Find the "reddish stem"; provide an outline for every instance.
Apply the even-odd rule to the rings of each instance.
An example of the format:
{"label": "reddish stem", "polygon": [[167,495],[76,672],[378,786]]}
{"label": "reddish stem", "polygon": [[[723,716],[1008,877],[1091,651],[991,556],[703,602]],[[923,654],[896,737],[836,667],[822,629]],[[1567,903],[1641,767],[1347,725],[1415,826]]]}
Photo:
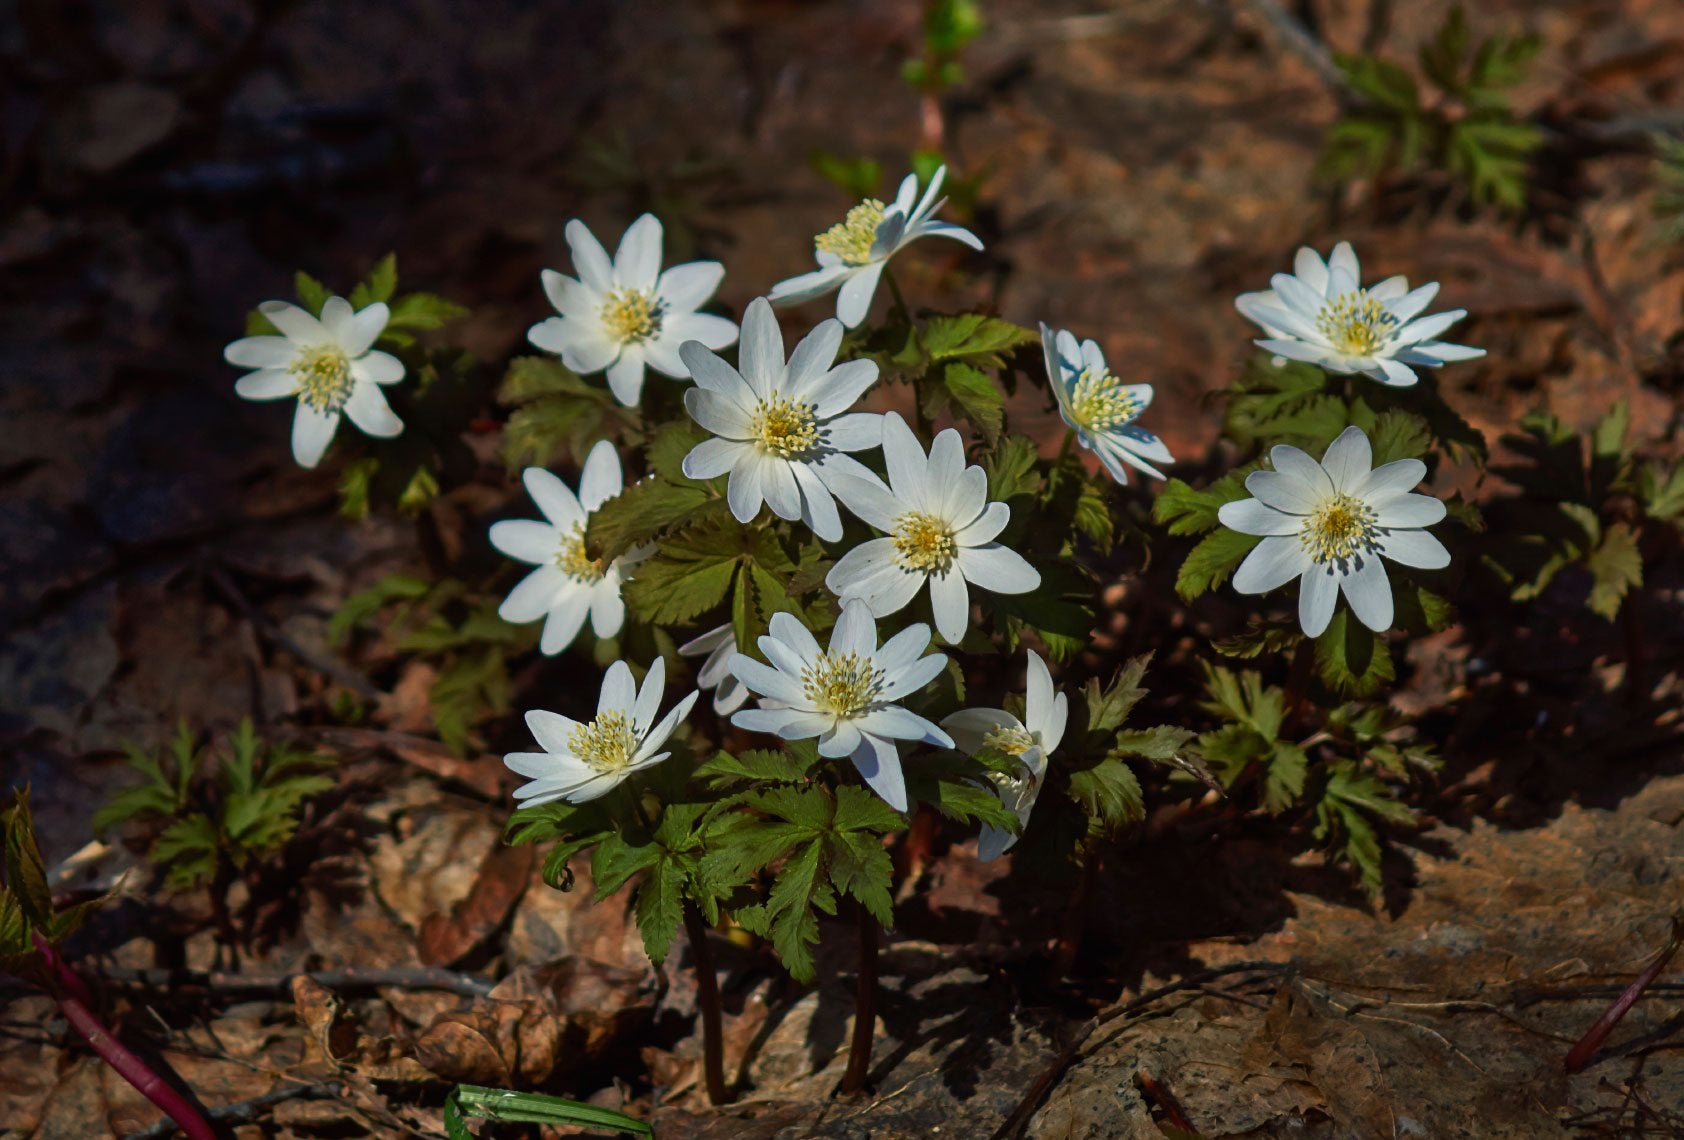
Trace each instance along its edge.
{"label": "reddish stem", "polygon": [[1084,937],[1097,868],[1098,856],[1097,849],[1091,845],[1084,845],[1077,884],[1068,902],[1060,935],[1055,945],[1051,970],[1052,980],[1056,982],[1068,976],[1074,968]]}
{"label": "reddish stem", "polygon": [[84,982],[39,933],[31,935],[49,970],[49,991],[69,1023],[100,1057],[161,1111],[171,1118],[190,1140],[217,1140],[217,1134],[194,1105],[135,1054],[121,1044],[92,1010],[93,999]]}
{"label": "reddish stem", "polygon": [[1684,917],[1674,915],[1670,940],[1655,961],[1637,977],[1573,1047],[1564,1061],[1564,1072],[1572,1074],[1583,1069],[1619,1022],[1670,962],[1684,942]]}
{"label": "reddish stem", "polygon": [[859,968],[856,986],[855,1020],[847,1066],[841,1084],[841,1093],[851,1095],[864,1091],[869,1071],[875,1027],[875,999],[877,986],[879,929],[877,922],[864,905],[858,908]]}
{"label": "reddish stem", "polygon": [[699,1009],[701,1014],[704,1058],[704,1079],[710,1103],[717,1106],[727,1103],[728,1095],[724,1077],[721,1006],[716,974],[710,948],[706,939],[707,928],[699,911],[694,904],[686,902],[682,911],[697,976]]}

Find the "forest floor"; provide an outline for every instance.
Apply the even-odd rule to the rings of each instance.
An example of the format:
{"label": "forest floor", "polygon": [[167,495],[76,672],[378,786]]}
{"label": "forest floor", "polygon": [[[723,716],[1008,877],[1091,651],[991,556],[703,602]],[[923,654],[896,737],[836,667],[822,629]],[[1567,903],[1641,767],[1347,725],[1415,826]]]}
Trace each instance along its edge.
{"label": "forest floor", "polygon": [[[1049,977],[1046,915],[1020,904],[1038,890],[942,837],[887,946],[870,1095],[835,1099],[853,1007],[848,938],[826,937],[817,986],[791,984],[760,949],[716,937],[737,1106],[709,1111],[699,1090],[694,980],[683,952],[654,969],[619,898],[591,906],[587,868],[568,895],[544,886],[532,850],[500,845],[512,782],[494,751],[459,759],[430,737],[425,668],[400,669],[365,644],[345,663],[377,696],[364,724],[334,725],[318,661],[342,659],[327,622],[348,595],[422,558],[409,525],[338,518],[334,471],[295,468],[275,408],[238,402],[220,352],[256,301],[287,295],[294,269],[349,283],[394,249],[406,285],[442,291],[473,310],[455,336],[487,362],[507,360],[545,311],[538,270],[568,265],[561,227],[576,215],[610,235],[647,208],[667,222],[669,262],[698,251],[728,264],[721,300],[732,311],[807,265],[811,242],[848,204],[810,166],[811,153],[878,156],[894,178],[919,136],[918,102],[898,72],[918,29],[915,3],[431,0],[383,5],[140,0],[67,6],[24,3],[0,28],[0,343],[0,744],[8,783],[29,783],[50,864],[73,857],[58,886],[128,884],[73,945],[124,1036],[164,1062],[210,1108],[277,1094],[240,1136],[442,1135],[438,1082],[536,1085],[646,1115],[669,1137],[986,1135],[1014,1116],[1031,1137],[1154,1137],[1180,1114],[1201,1136],[1498,1137],[1684,1135],[1684,1024],[1676,985],[1652,988],[1583,1073],[1563,1074],[1565,1052],[1667,940],[1684,846],[1684,762],[1672,720],[1631,732],[1605,644],[1578,644],[1538,686],[1554,705],[1523,739],[1489,745],[1452,636],[1416,665],[1399,701],[1446,714],[1448,767],[1377,911],[1339,870],[1258,820],[1192,834],[1167,821],[1106,860],[1076,977]],[[1019,324],[1047,319],[1096,337],[1126,376],[1158,385],[1152,425],[1192,468],[1213,449],[1220,418],[1206,397],[1237,376],[1252,332],[1230,301],[1288,264],[1295,247],[1351,240],[1376,272],[1444,282],[1441,305],[1471,311],[1458,334],[1490,355],[1446,373],[1444,395],[1492,440],[1540,403],[1580,429],[1626,398],[1639,439],[1670,454],[1684,372],[1684,263],[1657,237],[1642,122],[1684,102],[1684,10],[1673,0],[1490,0],[1473,13],[1477,28],[1535,30],[1545,47],[1516,105],[1545,123],[1613,123],[1551,144],[1526,225],[1429,205],[1432,195],[1329,190],[1314,172],[1336,97],[1250,3],[1135,0],[1110,6],[999,0],[947,110],[948,154],[960,168],[986,172],[975,227],[989,245],[979,274],[939,250],[908,259],[903,287],[937,308],[985,302]],[[341,757],[338,783],[263,894],[240,899],[252,937],[235,973],[221,976],[203,892],[158,893],[122,843],[88,845],[91,812],[121,779],[121,747],[164,743],[178,721],[222,731],[249,715],[271,736]],[[81,1140],[148,1129],[158,1113],[79,1044],[42,996],[0,987],[0,1135]],[[1384,42],[1402,54],[1437,27],[1449,5],[1310,2],[1322,39],[1354,51],[1389,10]],[[433,511],[446,543],[519,490],[488,450],[482,487]],[[1679,593],[1657,593],[1652,706],[1678,705]],[[369,985],[355,970],[408,969],[410,984]]]}

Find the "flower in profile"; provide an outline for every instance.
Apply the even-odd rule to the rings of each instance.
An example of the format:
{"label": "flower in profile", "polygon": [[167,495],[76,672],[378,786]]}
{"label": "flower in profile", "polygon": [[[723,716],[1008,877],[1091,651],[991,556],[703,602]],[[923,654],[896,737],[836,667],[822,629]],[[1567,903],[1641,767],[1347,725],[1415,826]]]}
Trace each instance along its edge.
{"label": "flower in profile", "polygon": [[713,709],[721,715],[727,715],[739,709],[748,700],[749,692],[730,671],[730,661],[737,651],[736,639],[732,625],[727,623],[694,638],[679,647],[677,651],[683,657],[705,657],[697,674],[698,688],[703,691],[713,690]]}
{"label": "flower in profile", "polygon": [[775,734],[787,741],[817,737],[819,754],[833,758],[849,757],[867,784],[897,812],[908,808],[899,748],[902,739],[951,748],[953,740],[935,724],[895,703],[929,684],[946,667],[947,657],[938,653],[921,656],[929,642],[929,627],[920,623],[909,626],[878,648],[875,621],[867,605],[856,600],[844,602],[842,615],[833,629],[828,649],[821,650],[811,631],[790,613],[776,613],[758,644],[769,665],[738,652],[732,659],[731,671],[761,699],[760,707],[736,712],[731,723],[749,730]]}
{"label": "flower in profile", "polygon": [[1397,275],[1367,289],[1361,286],[1357,258],[1348,242],[1340,242],[1326,263],[1308,246],[1297,251],[1294,274],[1275,274],[1270,290],[1239,295],[1234,304],[1244,316],[1263,327],[1268,336],[1254,343],[1280,356],[1313,363],[1332,373],[1360,374],[1394,387],[1413,386],[1419,379],[1412,366],[1438,367],[1448,362],[1480,358],[1486,351],[1433,339],[1467,315],[1464,309],[1420,317],[1439,290],[1436,282],[1410,290],[1406,278]]}
{"label": "flower in profile", "polygon": [[734,368],[699,343],[685,343],[680,352],[697,385],[683,397],[691,418],[716,437],[698,444],[682,461],[686,476],[703,480],[728,472],[727,500],[735,518],[746,523],[755,517],[763,501],[782,519],[799,520],[828,542],[842,538],[842,525],[830,484],[840,474],[870,478],[871,471],[845,453],[879,447],[882,439],[882,414],[847,411],[878,378],[876,362],[858,359],[831,367],[843,335],[841,323],[827,319],[797,344],[786,366],[781,333],[769,303],[763,297],[752,302],[745,313],[738,367]]}
{"label": "flower in profile", "polygon": [[986,473],[976,465],[967,466],[961,436],[952,428],[938,434],[927,455],[914,433],[896,413],[884,416],[883,447],[889,482],[840,474],[832,483],[838,496],[853,513],[888,536],[862,542],[837,562],[826,577],[826,584],[840,599],[862,598],[878,618],[901,610],[927,582],[937,631],[951,644],[961,641],[969,620],[969,585],[1002,594],[1020,594],[1037,588],[1041,575],[1020,555],[995,540],[1010,520],[1010,509],[1004,502],[988,502]]}
{"label": "flower in profile", "polygon": [[530,710],[524,719],[543,751],[506,754],[505,766],[531,780],[513,792],[528,807],[561,799],[580,804],[603,796],[635,772],[660,763],[671,753],[659,751],[690,711],[700,694],[692,691],[657,722],[665,681],[664,658],[656,657],[639,690],[629,666],[622,660],[612,663],[604,677],[595,718],[587,722],[576,721],[555,712]]}
{"label": "flower in profile", "polygon": [[[940,726],[951,734],[958,748],[972,756],[986,750],[1014,757],[1022,764],[1017,776],[996,772],[989,774],[1001,802],[1018,816],[1020,828],[1026,825],[1045,777],[1050,756],[1062,740],[1068,717],[1068,700],[1064,693],[1056,693],[1044,659],[1028,650],[1025,714],[1023,721],[1002,709],[984,708],[962,710],[945,717]],[[1016,842],[1017,834],[984,824],[978,843],[978,855],[983,862],[996,858]]]}
{"label": "flower in profile", "polygon": [[304,468],[315,468],[333,437],[343,414],[368,436],[394,438],[404,429],[379,388],[402,380],[405,368],[395,356],[371,348],[387,324],[390,310],[380,301],[355,312],[345,299],[334,295],[325,302],[319,318],[286,301],[260,303],[259,310],[281,334],[249,336],[228,343],[223,354],[230,365],[253,369],[236,382],[236,393],[246,400],[261,401],[296,396],[298,400],[292,435],[292,449],[296,462]]}
{"label": "flower in profile", "polygon": [[1394,602],[1382,556],[1410,568],[1440,569],[1451,559],[1444,545],[1424,528],[1443,520],[1447,510],[1439,499],[1410,491],[1425,477],[1426,465],[1417,459],[1402,459],[1373,468],[1370,440],[1362,430],[1352,425],[1330,445],[1320,463],[1298,448],[1279,444],[1270,452],[1274,470],[1252,472],[1244,485],[1256,497],[1227,503],[1218,511],[1221,523],[1243,534],[1264,536],[1237,569],[1232,584],[1241,594],[1262,594],[1300,578],[1299,621],[1306,636],[1318,637],[1328,625],[1341,591],[1358,619],[1371,630],[1383,633],[1393,622]]}
{"label": "flower in profile", "polygon": [[1125,384],[1109,372],[1100,346],[1092,339],[1079,343],[1070,331],[1055,331],[1043,322],[1040,329],[1047,370],[1063,421],[1074,430],[1081,445],[1094,453],[1117,482],[1128,483],[1126,464],[1161,479],[1165,476],[1151,463],[1172,463],[1174,458],[1159,437],[1133,424],[1152,402],[1154,391],[1150,384]]}
{"label": "flower in profile", "polygon": [[552,473],[534,466],[523,471],[523,483],[543,514],[544,520],[503,520],[492,525],[489,539],[500,552],[537,567],[516,585],[498,609],[499,616],[515,625],[545,619],[540,645],[543,655],[557,655],[574,641],[588,616],[597,637],[615,637],[623,623],[626,609],[620,594],[632,568],[653,553],[654,547],[645,544],[619,556],[606,566],[586,552],[585,531],[589,516],[624,488],[620,459],[607,439],[594,445],[584,465],[577,495]]}
{"label": "flower in profile", "polygon": [[725,272],[720,262],[691,262],[661,270],[663,226],[652,214],[643,214],[627,229],[612,261],[583,221],[570,220],[565,230],[578,279],[547,269],[540,276],[546,295],[561,316],[550,317],[532,326],[527,337],[538,348],[558,354],[567,367],[582,375],[605,371],[610,390],[621,405],[632,406],[639,402],[646,365],[672,378],[687,378],[690,374],[679,354],[679,346],[694,339],[713,349],[725,348],[737,340],[737,325],[724,318],[696,311],[714,294]]}
{"label": "flower in profile", "polygon": [[932,218],[946,199],[937,198],[946,173],[945,165],[936,171],[922,197],[918,198],[916,174],[909,174],[902,182],[894,202],[888,205],[870,198],[850,208],[844,220],[815,238],[816,256],[820,269],[776,283],[769,296],[776,304],[795,304],[841,289],[836,314],[846,328],[857,327],[867,315],[879,281],[889,259],[913,241],[926,236],[948,237],[981,251],[983,243],[966,228]]}

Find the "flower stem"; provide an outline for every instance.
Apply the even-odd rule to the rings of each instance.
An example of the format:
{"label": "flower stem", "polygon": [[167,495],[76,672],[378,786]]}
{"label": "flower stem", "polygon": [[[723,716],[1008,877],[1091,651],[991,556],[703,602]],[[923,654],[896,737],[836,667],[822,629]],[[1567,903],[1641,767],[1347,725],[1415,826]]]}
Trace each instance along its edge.
{"label": "flower stem", "polygon": [[1684,943],[1684,919],[1675,914],[1672,921],[1671,937],[1657,958],[1631,984],[1571,1049],[1564,1061],[1564,1071],[1569,1074],[1576,1073],[1585,1067],[1618,1023],[1667,966]]}
{"label": "flower stem", "polygon": [[122,1044],[92,1010],[92,997],[83,981],[39,932],[33,932],[32,937],[49,970],[49,992],[68,1022],[100,1057],[162,1112],[169,1116],[190,1140],[217,1140],[217,1134],[193,1104],[140,1058]]}
{"label": "flower stem", "polygon": [[1282,737],[1295,734],[1301,722],[1314,658],[1315,643],[1312,639],[1306,638],[1300,641],[1291,665],[1284,695],[1285,718]]}
{"label": "flower stem", "polygon": [[892,269],[885,265],[883,271],[883,280],[887,283],[896,309],[906,323],[909,329],[915,327],[915,322],[896,280]]}
{"label": "flower stem", "polygon": [[728,1103],[728,1094],[724,1078],[721,1005],[713,958],[707,939],[707,927],[696,905],[686,899],[683,909],[684,921],[697,975],[698,1001],[701,1015],[704,1056],[704,1080],[710,1103],[716,1106]]}
{"label": "flower stem", "polygon": [[1052,966],[1052,979],[1056,981],[1066,977],[1073,970],[1083,939],[1098,862],[1097,846],[1090,843],[1084,845],[1081,856],[1080,872],[1075,891],[1070,898],[1059,939],[1055,945]]}
{"label": "flower stem", "polygon": [[859,959],[855,1006],[855,1019],[847,1067],[841,1082],[841,1092],[850,1095],[864,1091],[869,1070],[875,1027],[875,1000],[877,987],[879,928],[876,920],[863,904],[857,907],[859,943]]}

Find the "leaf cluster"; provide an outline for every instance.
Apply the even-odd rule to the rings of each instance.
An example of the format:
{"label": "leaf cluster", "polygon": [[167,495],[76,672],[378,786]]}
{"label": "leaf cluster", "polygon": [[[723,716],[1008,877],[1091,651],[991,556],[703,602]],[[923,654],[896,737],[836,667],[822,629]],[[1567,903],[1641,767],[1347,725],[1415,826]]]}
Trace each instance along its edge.
{"label": "leaf cluster", "polygon": [[240,872],[279,851],[296,830],[304,801],[335,787],[335,780],[321,773],[332,761],[305,751],[262,744],[250,719],[243,720],[223,749],[201,751],[184,721],[170,747],[153,754],[130,745],[127,764],[142,780],[116,791],[94,815],[92,825],[96,833],[136,822],[162,825],[147,853],[147,859],[163,871],[172,890],[202,886],[222,874]]}
{"label": "leaf cluster", "polygon": [[55,947],[76,930],[98,906],[103,905],[104,898],[88,900],[56,909],[35,831],[27,787],[13,789],[11,806],[0,812],[0,972],[45,984],[50,980],[36,945],[37,938]]}
{"label": "leaf cluster", "polygon": [[1495,35],[1474,43],[1463,8],[1457,5],[1435,35],[1418,48],[1420,78],[1398,62],[1371,53],[1339,54],[1335,61],[1355,96],[1325,137],[1320,169],[1332,179],[1373,178],[1425,169],[1443,172],[1465,191],[1476,207],[1492,206],[1511,213],[1521,212],[1527,203],[1531,156],[1544,142],[1539,127],[1520,118],[1510,105],[1510,91],[1525,78],[1542,42],[1535,36]]}

